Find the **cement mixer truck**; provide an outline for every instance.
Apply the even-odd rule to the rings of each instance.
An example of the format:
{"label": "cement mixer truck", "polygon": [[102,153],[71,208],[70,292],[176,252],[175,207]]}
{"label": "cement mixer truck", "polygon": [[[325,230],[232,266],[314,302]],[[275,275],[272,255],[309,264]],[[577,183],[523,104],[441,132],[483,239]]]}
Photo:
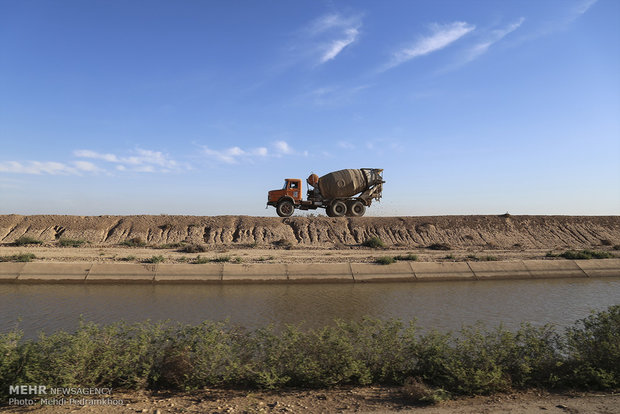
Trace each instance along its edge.
{"label": "cement mixer truck", "polygon": [[344,216],[359,217],[364,215],[367,207],[371,205],[373,200],[380,200],[382,195],[383,169],[363,168],[361,169],[345,169],[329,173],[319,178],[316,174],[311,174],[306,180],[308,185],[307,200],[302,200],[302,183],[300,179],[286,178],[282,189],[269,191],[267,205],[275,207],[277,214],[281,217],[289,217],[293,214],[295,209],[306,210],[322,208],[326,208],[326,214],[330,217],[340,217]]}

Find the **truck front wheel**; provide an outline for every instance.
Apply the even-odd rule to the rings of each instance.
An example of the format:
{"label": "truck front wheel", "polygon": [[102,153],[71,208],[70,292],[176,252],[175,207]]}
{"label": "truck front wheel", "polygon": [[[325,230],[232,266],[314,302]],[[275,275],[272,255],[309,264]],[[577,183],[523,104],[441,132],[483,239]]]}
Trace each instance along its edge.
{"label": "truck front wheel", "polygon": [[294,210],[294,206],[292,202],[289,200],[282,200],[277,204],[276,209],[276,211],[279,217],[289,217],[293,214]]}

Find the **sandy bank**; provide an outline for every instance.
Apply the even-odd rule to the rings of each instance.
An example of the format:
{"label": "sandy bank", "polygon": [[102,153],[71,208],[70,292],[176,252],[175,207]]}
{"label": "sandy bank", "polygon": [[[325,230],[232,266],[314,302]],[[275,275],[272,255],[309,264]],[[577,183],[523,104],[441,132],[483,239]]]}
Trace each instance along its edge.
{"label": "sandy bank", "polygon": [[25,235],[52,244],[64,239],[81,240],[96,246],[113,246],[136,237],[153,246],[175,243],[203,243],[213,247],[250,245],[257,246],[269,246],[281,240],[299,247],[346,247],[357,246],[370,237],[378,237],[389,247],[418,248],[440,243],[455,249],[481,248],[490,249],[537,249],[586,248],[603,243],[620,244],[620,216],[488,216],[383,217],[339,218],[317,217],[301,217],[281,218],[242,216],[147,216],[75,216],[41,215],[34,216],[0,215],[0,243],[10,243]]}

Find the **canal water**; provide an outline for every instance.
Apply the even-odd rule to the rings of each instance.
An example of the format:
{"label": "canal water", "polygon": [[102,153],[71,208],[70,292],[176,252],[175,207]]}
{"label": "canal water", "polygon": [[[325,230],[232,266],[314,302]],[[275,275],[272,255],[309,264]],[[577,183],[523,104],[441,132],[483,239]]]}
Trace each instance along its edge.
{"label": "canal water", "polygon": [[553,323],[561,329],[594,312],[620,303],[620,278],[585,279],[474,281],[410,283],[326,284],[173,285],[56,285],[0,284],[0,332],[4,333],[18,326],[28,338],[34,338],[40,330],[49,333],[60,329],[71,331],[77,327],[80,318],[98,323],[119,321],[169,320],[195,324],[205,320],[226,320],[252,328],[272,323],[302,323],[310,328],[332,323],[334,319],[359,320],[365,315],[382,319],[398,318],[404,321],[416,320],[422,329],[454,330],[481,321],[491,328],[501,323],[509,329],[516,329],[523,321],[538,325]]}

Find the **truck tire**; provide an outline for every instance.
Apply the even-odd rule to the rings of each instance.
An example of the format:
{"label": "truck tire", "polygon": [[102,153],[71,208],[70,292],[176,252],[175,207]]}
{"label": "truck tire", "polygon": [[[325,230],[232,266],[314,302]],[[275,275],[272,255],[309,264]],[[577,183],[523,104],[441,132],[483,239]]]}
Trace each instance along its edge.
{"label": "truck tire", "polygon": [[278,216],[283,217],[291,217],[294,211],[294,207],[293,202],[287,199],[278,202],[276,209]]}
{"label": "truck tire", "polygon": [[331,210],[335,218],[336,217],[340,217],[344,216],[347,212],[347,206],[343,201],[339,200],[335,201],[331,204]]}
{"label": "truck tire", "polygon": [[326,206],[326,215],[329,217],[335,217],[335,216],[331,207],[332,206],[328,206],[327,208]]}
{"label": "truck tire", "polygon": [[362,202],[358,200],[355,200],[348,205],[348,210],[347,215],[351,216],[352,217],[360,217],[364,215],[365,213],[366,207]]}

